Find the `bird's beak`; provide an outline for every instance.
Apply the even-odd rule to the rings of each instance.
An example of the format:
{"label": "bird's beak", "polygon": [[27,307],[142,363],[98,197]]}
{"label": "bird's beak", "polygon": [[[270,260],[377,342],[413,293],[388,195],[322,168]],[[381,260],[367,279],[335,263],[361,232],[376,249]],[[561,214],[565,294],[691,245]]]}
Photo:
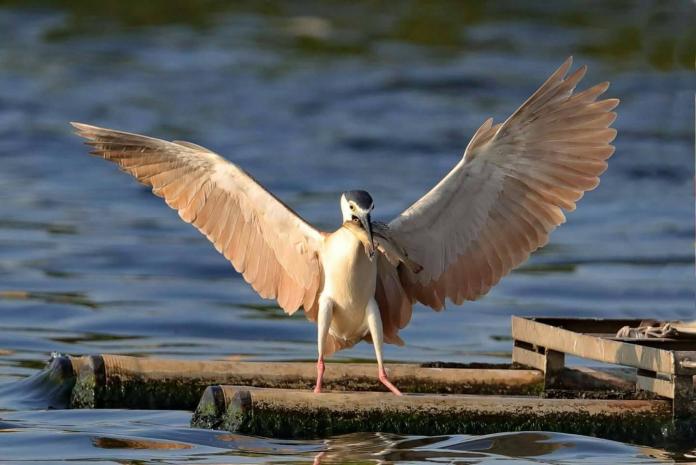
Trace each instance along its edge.
{"label": "bird's beak", "polygon": [[374,243],[373,239],[372,230],[371,217],[369,212],[360,215],[359,217],[363,227],[367,234],[368,238],[368,245],[367,249],[369,257],[372,258],[374,255]]}

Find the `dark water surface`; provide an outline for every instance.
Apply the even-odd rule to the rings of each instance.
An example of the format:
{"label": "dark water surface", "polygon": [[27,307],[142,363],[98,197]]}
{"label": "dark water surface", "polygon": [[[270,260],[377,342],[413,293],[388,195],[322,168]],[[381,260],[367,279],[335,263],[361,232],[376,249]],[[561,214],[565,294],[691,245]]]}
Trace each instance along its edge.
{"label": "dark water surface", "polygon": [[[46,410],[42,392],[28,393],[25,378],[36,374],[52,351],[74,354],[111,353],[191,358],[308,360],[315,356],[315,328],[300,314],[288,319],[274,304],[260,300],[208,242],[145,189],[104,161],[89,157],[66,123],[75,120],[207,145],[242,166],[314,224],[327,229],[339,225],[338,193],[360,187],[373,193],[377,217],[387,221],[431,187],[455,164],[472,133],[487,117],[505,118],[570,54],[590,66],[587,83],[611,79],[609,95],[620,97],[617,150],[599,188],[586,196],[548,245],[480,301],[437,314],[418,305],[410,326],[402,332],[406,348],[386,347],[389,360],[506,362],[510,358],[509,315],[694,318],[693,123],[694,3],[686,2],[519,3],[403,2],[248,3],[194,2],[38,2],[0,1],[0,383],[0,462],[45,463],[63,460],[78,463],[246,463],[333,462],[372,463],[651,463],[693,460],[695,446],[683,443],[668,451],[556,433],[507,433],[482,437],[403,437],[381,434],[359,434],[319,441],[291,442],[188,429],[188,412]],[[372,346],[363,344],[335,358],[372,360]]]}

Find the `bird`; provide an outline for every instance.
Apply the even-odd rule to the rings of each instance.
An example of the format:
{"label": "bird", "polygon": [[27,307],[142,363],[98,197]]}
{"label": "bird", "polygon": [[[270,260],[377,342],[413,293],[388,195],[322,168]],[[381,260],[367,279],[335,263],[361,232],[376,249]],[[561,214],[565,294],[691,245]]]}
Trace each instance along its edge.
{"label": "bird", "polygon": [[490,117],[475,132],[455,166],[434,187],[387,224],[371,219],[376,204],[366,190],[347,190],[339,196],[342,225],[333,232],[315,228],[238,166],[209,149],[187,141],[171,141],[79,123],[70,123],[92,149],[91,153],[113,162],[147,186],[180,215],[181,219],[199,229],[263,299],[274,299],[289,316],[301,309],[317,326],[317,376],[314,392],[321,393],[326,357],[366,339],[374,345],[378,379],[391,393],[402,394],[388,378],[383,359],[383,343],[404,345],[399,333],[409,322],[416,302],[440,312],[448,301],[456,305],[481,298],[506,275],[548,242],[550,233],[567,219],[564,212],[573,211],[584,193],[596,187],[614,149],[617,98],[598,99],[610,86],[606,81],[577,92],[576,87],[587,71],[586,65],[571,72],[571,56],[509,117],[496,125]]}

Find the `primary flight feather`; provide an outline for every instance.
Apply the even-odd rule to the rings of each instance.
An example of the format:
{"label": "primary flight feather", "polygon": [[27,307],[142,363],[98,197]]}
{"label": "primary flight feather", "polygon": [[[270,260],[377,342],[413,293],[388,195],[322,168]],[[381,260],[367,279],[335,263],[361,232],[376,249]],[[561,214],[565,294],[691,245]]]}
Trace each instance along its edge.
{"label": "primary flight feather", "polygon": [[372,198],[366,191],[345,191],[339,200],[344,224],[334,232],[322,232],[314,228],[237,166],[205,148],[189,142],[164,140],[72,122],[96,154],[112,161],[162,197],[186,221],[203,233],[263,298],[275,299],[288,315],[302,307],[309,319],[318,323],[317,393],[321,390],[325,356],[368,338],[374,344],[380,381],[395,394],[401,393],[387,378],[382,361],[382,342],[404,344],[397,332],[408,324],[416,300],[439,311],[448,299],[456,304],[479,298],[535,250],[547,243],[550,232],[566,220],[563,211],[572,211],[584,192],[595,188],[612,152],[616,130],[610,127],[616,116],[617,99],[597,100],[609,88],[606,82],[575,94],[575,87],[585,74],[586,66],[567,75],[573,60],[569,57],[522,106],[503,122],[495,125],[490,118],[476,131],[458,164],[430,191],[388,224],[371,222]]}

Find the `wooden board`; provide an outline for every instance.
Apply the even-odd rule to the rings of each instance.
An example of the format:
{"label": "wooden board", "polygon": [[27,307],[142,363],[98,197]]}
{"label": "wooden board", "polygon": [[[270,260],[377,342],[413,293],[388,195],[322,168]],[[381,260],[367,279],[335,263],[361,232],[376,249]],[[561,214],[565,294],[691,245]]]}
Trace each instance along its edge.
{"label": "wooden board", "polygon": [[665,350],[596,337],[548,324],[542,320],[538,321],[520,317],[512,316],[512,339],[539,345],[546,348],[588,359],[609,363],[613,363],[653,371],[671,374],[678,372],[679,368],[675,366],[673,354]]}
{"label": "wooden board", "polygon": [[[248,362],[179,360],[156,358],[144,358],[104,354],[99,356],[77,357],[70,359],[77,377],[71,399],[71,408],[194,409],[205,388],[214,384],[234,384],[260,387],[287,388],[312,390],[316,379],[316,364],[312,362]],[[541,393],[542,373],[527,369],[431,368],[416,364],[388,364],[387,369],[391,380],[404,392],[502,394],[500,395]],[[386,390],[378,380],[376,363],[327,363],[323,386],[332,390],[375,391]]]}
{"label": "wooden board", "polygon": [[[320,437],[359,431],[377,431],[404,434],[486,434],[506,431],[547,430],[595,436],[644,444],[658,444],[677,432],[672,421],[670,402],[661,400],[622,400],[544,399],[536,397],[514,397],[424,394],[410,394],[400,397],[387,393],[363,392],[330,392],[318,394],[303,390],[250,388],[242,386],[212,386],[206,390],[192,419],[192,426],[219,429],[248,434],[290,438]],[[680,424],[678,434],[696,438],[696,426],[692,422]]]}
{"label": "wooden board", "polygon": [[673,400],[673,416],[678,417],[689,417],[696,414],[696,391],[693,378],[696,372],[696,339],[685,338],[681,339],[662,338],[644,339],[615,337],[616,332],[624,326],[640,327],[644,320],[579,319],[565,318],[525,318],[512,316],[513,361],[543,371],[545,375],[544,388],[554,387],[559,381],[564,362],[564,355],[568,354],[602,362],[638,368],[637,388],[650,391]]}

